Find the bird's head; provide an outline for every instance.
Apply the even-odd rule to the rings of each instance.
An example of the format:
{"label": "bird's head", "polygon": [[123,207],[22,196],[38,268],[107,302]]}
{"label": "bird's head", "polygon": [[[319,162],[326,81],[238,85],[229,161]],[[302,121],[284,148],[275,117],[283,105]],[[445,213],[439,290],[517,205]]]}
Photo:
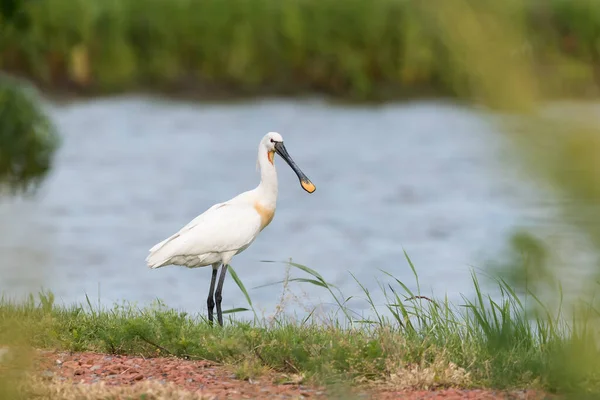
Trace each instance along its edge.
{"label": "bird's head", "polygon": [[270,163],[274,164],[274,157],[275,153],[279,154],[293,170],[299,178],[302,188],[309,193],[313,193],[316,189],[315,185],[310,180],[295,163],[287,151],[283,141],[283,137],[278,132],[269,132],[262,138],[261,145],[265,147],[267,151],[267,156]]}

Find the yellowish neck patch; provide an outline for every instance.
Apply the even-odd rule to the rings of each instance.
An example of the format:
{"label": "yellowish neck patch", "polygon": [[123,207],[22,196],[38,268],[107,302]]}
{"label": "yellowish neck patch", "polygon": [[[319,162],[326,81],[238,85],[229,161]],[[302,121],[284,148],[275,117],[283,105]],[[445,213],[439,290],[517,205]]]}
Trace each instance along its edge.
{"label": "yellowish neck patch", "polygon": [[260,229],[261,231],[271,222],[273,218],[275,213],[275,209],[268,208],[261,205],[260,203],[256,202],[254,205],[254,209],[256,210],[259,215],[261,219],[261,224]]}
{"label": "yellowish neck patch", "polygon": [[268,154],[268,159],[271,164],[274,165],[274,159],[275,151],[269,151]]}

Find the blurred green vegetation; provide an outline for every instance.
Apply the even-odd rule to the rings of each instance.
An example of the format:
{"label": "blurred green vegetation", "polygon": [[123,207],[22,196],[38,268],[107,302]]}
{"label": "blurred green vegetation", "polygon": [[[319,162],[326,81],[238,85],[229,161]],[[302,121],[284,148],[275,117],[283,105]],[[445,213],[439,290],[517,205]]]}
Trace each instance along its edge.
{"label": "blurred green vegetation", "polygon": [[37,187],[50,170],[55,152],[59,144],[59,138],[54,126],[46,114],[36,90],[29,83],[0,74],[0,184],[13,190],[22,191]]}
{"label": "blurred green vegetation", "polygon": [[[101,93],[142,89],[189,92],[202,96],[225,94],[297,94],[319,92],[354,99],[387,99],[426,95],[439,95],[472,98],[473,92],[483,81],[475,82],[465,68],[479,68],[479,73],[486,74],[493,57],[480,65],[469,65],[473,60],[471,49],[456,50],[446,39],[462,40],[461,34],[473,35],[477,26],[494,29],[495,13],[510,12],[511,27],[527,33],[504,52],[495,48],[508,42],[485,42],[485,36],[467,38],[480,40],[487,52],[501,54],[513,60],[524,54],[529,58],[536,73],[548,78],[542,88],[544,93],[551,96],[596,94],[600,80],[600,59],[598,55],[600,24],[600,4],[590,1],[546,0],[509,0],[502,2],[483,0],[468,4],[489,7],[492,13],[480,13],[472,26],[461,16],[461,1],[383,0],[226,0],[106,0],[16,0],[13,23],[5,24],[0,35],[0,68],[30,77],[48,89],[68,89],[86,93]],[[454,16],[445,27],[436,21],[436,9],[443,9]],[[501,33],[515,36],[510,30]]]}
{"label": "blurred green vegetation", "polygon": [[[8,188],[12,194],[27,192],[38,186],[50,170],[55,152],[59,144],[58,134],[42,106],[42,101],[36,89],[28,82],[0,73],[0,188]],[[13,316],[5,315],[0,324],[0,399],[23,399],[23,394],[19,389],[21,385],[26,385],[27,374],[32,366],[32,350],[26,334]],[[17,1],[2,1],[0,5],[0,27],[4,28],[18,13]]]}
{"label": "blurred green vegetation", "polygon": [[[28,192],[36,188],[47,174],[52,164],[53,157],[59,143],[56,131],[42,108],[41,101],[33,87],[22,81],[0,74],[0,188],[8,188],[12,194]],[[30,343],[24,340],[24,333],[15,321],[9,317],[3,320],[0,326],[0,399],[15,399],[22,398],[18,388],[24,381],[27,372],[31,365],[31,352]]]}

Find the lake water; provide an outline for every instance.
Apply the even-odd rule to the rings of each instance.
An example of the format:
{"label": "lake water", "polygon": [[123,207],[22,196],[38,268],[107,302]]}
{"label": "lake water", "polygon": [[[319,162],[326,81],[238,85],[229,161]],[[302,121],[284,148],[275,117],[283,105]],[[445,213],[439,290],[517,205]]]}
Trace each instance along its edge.
{"label": "lake water", "polygon": [[[402,252],[406,250],[417,267],[423,291],[456,299],[470,292],[470,267],[484,268],[499,253],[512,229],[553,214],[553,207],[542,206],[540,191],[525,179],[506,139],[479,110],[432,102],[365,107],[332,106],[317,100],[304,101],[270,100],[211,105],[134,97],[121,97],[65,104],[50,103],[49,110],[64,139],[54,169],[37,195],[29,199],[3,199],[0,204],[1,238],[0,290],[10,296],[19,296],[43,286],[55,292],[59,302],[84,302],[86,292],[94,303],[99,296],[103,306],[122,300],[148,304],[158,297],[170,306],[204,314],[211,270],[170,267],[150,271],[144,263],[149,248],[174,232],[216,202],[224,201],[257,185],[256,154],[259,141],[268,130],[281,132],[289,152],[318,188],[312,196],[303,191],[291,169],[277,158],[280,186],[277,213],[272,223],[246,251],[234,258],[232,264],[251,293],[256,308],[270,314],[280,300],[281,285],[257,289],[251,288],[283,279],[286,265],[260,262],[264,260],[292,260],[317,270],[329,281],[339,286],[346,296],[360,294],[350,272],[373,292],[376,303],[382,300],[377,281],[389,282],[379,269],[385,269],[414,288],[414,278]],[[311,303],[332,301],[322,288],[297,283],[292,287],[298,298],[287,307],[294,312]],[[224,288],[224,307],[245,305],[244,297],[229,276]],[[353,306],[359,310],[365,304],[357,301]]]}

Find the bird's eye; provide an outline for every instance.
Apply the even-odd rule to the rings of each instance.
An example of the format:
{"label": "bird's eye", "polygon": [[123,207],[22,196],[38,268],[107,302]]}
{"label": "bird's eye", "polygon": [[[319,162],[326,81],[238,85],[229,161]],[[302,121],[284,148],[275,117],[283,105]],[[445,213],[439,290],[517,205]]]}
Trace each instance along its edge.
{"label": "bird's eye", "polygon": [[275,143],[274,139],[271,138],[270,141],[271,143]]}

